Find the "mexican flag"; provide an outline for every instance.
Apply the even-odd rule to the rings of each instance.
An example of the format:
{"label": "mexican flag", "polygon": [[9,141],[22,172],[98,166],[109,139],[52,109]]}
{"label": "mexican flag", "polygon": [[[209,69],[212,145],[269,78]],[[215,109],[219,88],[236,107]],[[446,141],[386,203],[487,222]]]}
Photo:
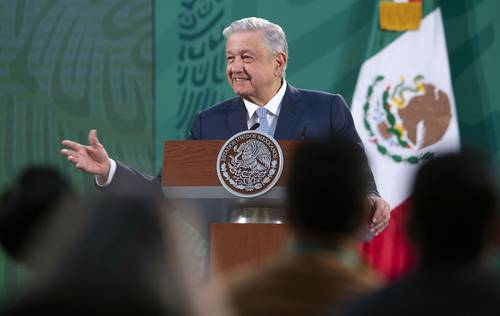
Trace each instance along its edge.
{"label": "mexican flag", "polygon": [[[361,66],[352,102],[351,110],[357,130],[364,144],[380,194],[388,201],[392,208],[392,221],[387,230],[365,246],[365,250],[376,268],[390,278],[400,277],[412,265],[414,258],[404,234],[404,221],[408,206],[408,199],[414,174],[422,162],[443,152],[459,149],[460,144],[458,126],[446,44],[441,12],[435,1],[426,1],[423,4],[419,1],[404,2],[380,1],[379,18],[373,28],[368,47],[367,58]],[[422,19],[416,17],[416,13],[422,13]]]}

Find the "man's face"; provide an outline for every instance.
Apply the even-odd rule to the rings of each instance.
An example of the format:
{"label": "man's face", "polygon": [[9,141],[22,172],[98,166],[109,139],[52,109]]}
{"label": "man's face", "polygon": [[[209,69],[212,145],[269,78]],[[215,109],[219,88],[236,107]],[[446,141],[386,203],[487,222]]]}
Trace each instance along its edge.
{"label": "man's face", "polygon": [[279,89],[281,85],[281,72],[283,65],[283,57],[286,62],[286,56],[282,55],[273,56],[265,45],[260,31],[251,31],[249,32],[239,32],[231,35],[227,41],[226,48],[226,59],[227,63],[226,72],[228,81],[234,92],[238,95],[256,104],[263,105],[269,101]]}

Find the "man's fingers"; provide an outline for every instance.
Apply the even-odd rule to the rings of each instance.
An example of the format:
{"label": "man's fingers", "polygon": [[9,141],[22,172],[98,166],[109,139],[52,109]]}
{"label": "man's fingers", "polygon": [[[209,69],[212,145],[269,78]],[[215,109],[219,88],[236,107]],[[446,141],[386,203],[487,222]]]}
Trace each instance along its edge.
{"label": "man's fingers", "polygon": [[376,225],[370,226],[370,231],[375,235],[377,235],[384,231],[387,227],[388,227],[389,223],[388,221],[384,221]]}
{"label": "man's fingers", "polygon": [[79,162],[79,156],[77,155],[68,155],[67,157],[68,161],[72,162],[70,163],[77,164],[75,163]]}
{"label": "man's fingers", "polygon": [[67,157],[68,161],[69,161],[78,169],[86,172],[84,163],[80,160],[78,156],[70,155],[68,156]]}
{"label": "man's fingers", "polygon": [[374,226],[379,225],[383,223],[388,221],[387,218],[387,216],[384,216],[383,214],[373,219],[372,222]]}
{"label": "man's fingers", "polygon": [[368,199],[371,205],[371,209],[373,212],[372,219],[371,217],[369,225],[371,232],[377,235],[387,228],[389,224],[390,218],[390,206],[386,201],[379,197],[370,196]]}
{"label": "man's fingers", "polygon": [[369,195],[368,200],[370,204],[370,209],[373,211],[372,222],[376,223],[378,222],[385,217],[385,213],[391,212],[390,211],[390,207],[388,203],[386,201],[379,197],[374,196],[370,196]]}
{"label": "man's fingers", "polygon": [[388,227],[389,223],[387,222],[385,223],[379,227],[378,227],[374,230],[374,234],[377,235],[381,233]]}
{"label": "man's fingers", "polygon": [[75,156],[69,155],[68,157],[67,155],[67,160],[71,163],[77,168],[81,170],[83,170],[83,165],[81,161]]}
{"label": "man's fingers", "polygon": [[76,142],[69,140],[63,140],[62,143],[62,145],[68,147],[74,151],[77,151],[85,146],[82,145]]}
{"label": "man's fingers", "polygon": [[97,131],[95,129],[91,129],[89,133],[89,144],[93,147],[100,145],[100,143],[97,136]]}
{"label": "man's fingers", "polygon": [[374,235],[377,236],[385,230],[385,228],[382,228],[373,232]]}
{"label": "man's fingers", "polygon": [[388,224],[388,221],[381,221],[381,222],[375,225],[370,228],[372,232],[375,232],[383,230]]}
{"label": "man's fingers", "polygon": [[371,220],[371,222],[373,225],[378,224],[386,220],[386,217],[388,217],[389,212],[384,210],[385,209],[377,208],[375,211]]}
{"label": "man's fingers", "polygon": [[64,155],[68,157],[69,156],[77,156],[79,155],[78,152],[71,150],[66,149],[62,149],[61,152]]}
{"label": "man's fingers", "polygon": [[370,230],[376,235],[380,233],[388,226],[390,219],[390,211],[386,210],[387,209],[383,207],[376,210],[370,224]]}

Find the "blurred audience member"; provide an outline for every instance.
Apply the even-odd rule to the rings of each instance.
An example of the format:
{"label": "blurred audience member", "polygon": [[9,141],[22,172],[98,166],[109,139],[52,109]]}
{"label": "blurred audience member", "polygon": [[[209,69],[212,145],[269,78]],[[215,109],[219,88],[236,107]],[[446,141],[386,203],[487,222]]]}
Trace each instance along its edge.
{"label": "blurred audience member", "polygon": [[485,255],[494,240],[495,231],[498,226],[498,206],[496,182],[494,176],[494,168],[481,156],[471,153],[449,153],[423,164],[416,177],[412,194],[412,207],[408,224],[409,234],[422,256],[419,265],[413,273],[396,283],[353,306],[345,315],[483,315],[500,315],[500,282],[493,274],[483,266]]}
{"label": "blurred audience member", "polygon": [[[73,204],[76,200],[73,190],[67,180],[54,168],[42,166],[25,169],[1,195],[0,200],[0,243],[3,252],[7,255],[4,259],[17,268],[10,273],[17,272],[12,286],[9,287],[8,295],[2,297],[0,304],[2,310],[11,305],[29,284],[30,277],[38,269],[41,262],[35,263],[34,249],[41,249],[46,241],[47,233],[50,228],[50,223],[54,222],[61,210],[66,209],[69,204]],[[44,253],[38,253],[42,255],[39,259],[44,258],[47,263],[51,262],[52,254]]]}
{"label": "blurred audience member", "polygon": [[294,238],[286,252],[254,270],[242,270],[226,276],[230,299],[241,316],[288,315],[325,315],[332,305],[342,306],[351,300],[378,288],[379,280],[364,264],[358,255],[355,243],[362,238],[369,211],[368,202],[366,198],[368,186],[368,166],[363,149],[351,141],[340,138],[333,138],[326,141],[304,143],[297,148],[291,168],[288,184],[287,215]]}
{"label": "blurred audience member", "polygon": [[[54,315],[58,314],[77,315],[203,315],[199,312],[199,299],[188,281],[184,264],[179,257],[174,233],[168,221],[168,214],[159,200],[151,196],[136,186],[118,196],[108,195],[97,201],[87,212],[88,216],[84,222],[81,231],[61,254],[56,263],[46,268],[34,282],[29,292],[5,315],[37,315],[47,313]],[[217,315],[225,315],[222,305]],[[72,225],[70,218],[66,218],[65,225]]]}
{"label": "blurred audience member", "polygon": [[20,261],[26,263],[26,256],[29,247],[64,203],[64,200],[74,196],[71,186],[65,178],[55,169],[48,167],[32,167],[25,170],[15,182],[3,192],[0,202],[0,243],[5,251],[11,256]]}

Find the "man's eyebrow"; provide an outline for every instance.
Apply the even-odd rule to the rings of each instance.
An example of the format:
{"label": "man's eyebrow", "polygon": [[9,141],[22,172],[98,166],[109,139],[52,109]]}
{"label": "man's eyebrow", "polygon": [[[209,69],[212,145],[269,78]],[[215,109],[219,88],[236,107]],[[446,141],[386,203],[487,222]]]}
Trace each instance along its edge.
{"label": "man's eyebrow", "polygon": [[244,54],[248,53],[253,55],[255,54],[252,50],[246,49],[242,49],[244,50],[237,51],[235,52],[230,50],[226,50],[226,54],[234,55],[237,54]]}

